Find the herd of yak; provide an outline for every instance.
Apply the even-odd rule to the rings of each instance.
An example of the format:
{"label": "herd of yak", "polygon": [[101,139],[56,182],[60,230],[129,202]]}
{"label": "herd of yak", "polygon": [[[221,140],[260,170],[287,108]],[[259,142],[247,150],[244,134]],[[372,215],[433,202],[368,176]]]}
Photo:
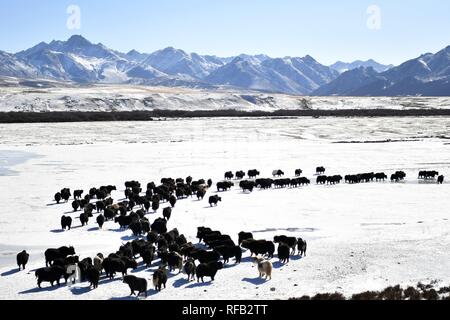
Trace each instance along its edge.
{"label": "herd of yak", "polygon": [[[260,275],[272,279],[272,260],[278,243],[277,254],[281,263],[287,263],[292,255],[306,256],[307,243],[304,239],[283,235],[275,236],[273,240],[255,239],[251,232],[239,232],[237,244],[230,235],[205,227],[198,227],[197,233],[198,243],[188,242],[185,236],[175,228],[169,231],[167,225],[178,200],[193,196],[202,200],[213,183],[211,179],[194,181],[190,176],[185,179],[163,178],[158,185],[153,182],[147,183],[145,192],[138,181],[125,181],[124,200],[115,203],[110,194],[118,188],[112,185],[91,188],[85,195],[83,190],[74,190],[72,205],[74,212],[81,210],[79,218],[82,225],[86,225],[95,216],[100,230],[106,221],[114,221],[123,230],[131,229],[136,239],[123,245],[115,252],[105,255],[99,252],[94,258],[88,257],[80,260],[73,247],[50,248],[44,252],[46,266],[35,271],[38,287],[43,282],[50,282],[52,286],[63,278],[66,283],[76,279],[89,282],[91,287],[97,288],[102,274],[107,278],[113,279],[117,272],[122,275],[123,282],[129,286],[132,293],[147,295],[147,280],[128,274],[128,270],[138,268],[139,263],[148,268],[156,262],[158,268],[154,271],[152,279],[154,288],[159,291],[166,286],[169,271],[185,272],[189,280],[204,281],[204,277],[210,277],[213,282],[216,274],[234,257],[235,263],[240,263],[243,251],[249,251]],[[296,187],[310,184],[310,180],[302,176],[303,170],[296,169],[294,178],[282,178],[285,173],[281,170],[272,171],[273,178],[257,178],[261,173],[257,170],[250,170],[246,173],[250,180],[244,180],[245,172],[225,172],[225,180],[217,183],[217,191],[227,191],[234,185],[233,178],[240,180],[239,185],[242,190],[252,192],[254,188],[266,189],[273,188]],[[388,176],[384,173],[367,173],[347,175],[343,178],[339,175],[325,176],[325,167],[317,167],[316,172],[316,184],[337,184],[343,180],[349,184],[375,181],[384,181]],[[69,202],[72,196],[70,188],[64,188],[54,196],[56,203]],[[435,171],[420,171],[419,179],[437,179],[441,185],[445,178]],[[17,265],[24,270],[30,255],[24,250],[17,255]],[[151,208],[155,214],[165,202],[166,206],[162,209],[162,217],[157,218],[151,223],[146,216]],[[72,218],[64,214],[61,218],[61,228],[71,230]],[[398,182],[405,179],[406,174],[400,170],[391,175],[391,182]],[[216,206],[222,199],[217,195],[211,195],[208,200],[210,206]]]}

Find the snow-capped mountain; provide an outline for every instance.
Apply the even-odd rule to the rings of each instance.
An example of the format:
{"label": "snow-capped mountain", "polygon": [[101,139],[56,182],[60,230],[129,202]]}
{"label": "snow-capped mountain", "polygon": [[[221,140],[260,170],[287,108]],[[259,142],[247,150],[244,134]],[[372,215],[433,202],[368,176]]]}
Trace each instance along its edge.
{"label": "snow-capped mountain", "polygon": [[124,53],[113,50],[100,43],[96,44],[92,43],[80,35],[75,35],[64,41],[42,42],[29,49],[13,54],[0,51],[0,76],[34,79],[42,79],[83,83],[100,83],[133,84],[169,86],[181,86],[193,88],[210,88],[229,86],[239,89],[248,89],[299,95],[318,94],[323,95],[336,94],[374,95],[391,94],[429,94],[450,95],[447,87],[450,74],[449,47],[435,54],[428,53],[396,67],[382,65],[372,60],[349,63],[338,62],[330,67],[321,64],[310,56],[275,58],[264,55],[252,55],[244,54],[234,57],[219,57],[211,55],[201,55],[170,47],[151,53],[144,53],[134,50]]}
{"label": "snow-capped mountain", "polygon": [[124,71],[131,67],[132,63],[113,51],[101,44],[93,44],[81,36],[76,35],[71,37],[68,41],[53,41],[48,44],[43,42],[27,50],[19,52],[14,56],[27,62],[39,71],[39,76],[61,80],[69,80],[79,82],[98,82],[102,81],[115,83],[127,80]]}
{"label": "snow-capped mountain", "polygon": [[316,95],[333,95],[337,94],[342,95],[346,95],[350,96],[353,95],[353,91],[360,86],[369,84],[378,80],[379,74],[371,67],[361,67],[342,73],[336,80],[322,86],[313,93]]}
{"label": "snow-capped mountain", "polygon": [[309,56],[302,58],[295,58],[273,59],[265,55],[252,55],[242,54],[237,57],[228,57],[224,58],[210,55],[200,55],[196,53],[187,53],[182,50],[170,47],[148,54],[133,50],[123,53],[109,49],[100,43],[95,44],[78,35],[74,35],[66,41],[53,41],[49,43],[42,42],[31,48],[12,55],[7,56],[9,62],[2,65],[4,70],[0,70],[0,75],[16,76],[34,78],[39,77],[57,80],[91,83],[101,82],[108,83],[127,83],[151,85],[163,85],[197,87],[209,88],[214,85],[229,85],[244,89],[252,89],[297,94],[306,94],[337,77],[337,72],[320,64]]}
{"label": "snow-capped mountain", "polygon": [[229,63],[216,70],[206,77],[206,81],[218,85],[224,85],[244,88],[258,90],[279,92],[284,89],[286,93],[295,90],[288,83],[272,70],[263,66],[257,61],[253,59],[248,59],[240,57],[237,57]]}
{"label": "snow-capped mountain", "polygon": [[422,55],[415,59],[410,60],[398,66],[381,73],[376,73],[373,68],[361,68],[343,73],[336,79],[313,92],[314,95],[344,95],[367,96],[384,96],[413,95],[450,96],[450,46],[449,46],[435,54],[429,53]]}
{"label": "snow-capped mountain", "polygon": [[350,63],[339,61],[329,67],[341,73],[345,73],[344,72],[356,69],[363,67],[366,68],[372,67],[375,71],[380,73],[388,70],[394,67],[394,65],[387,65],[381,64],[372,59],[370,59],[366,61],[357,60],[353,62]]}
{"label": "snow-capped mountain", "polygon": [[268,57],[262,58],[252,57],[241,55],[229,63],[210,74],[206,79],[209,82],[216,84],[247,88],[251,89],[296,94],[307,94],[324,84],[336,78],[339,74],[329,68],[320,64],[309,56],[302,58],[292,58],[290,57],[273,59]]}
{"label": "snow-capped mountain", "polygon": [[149,55],[144,53],[138,52],[139,51],[133,49],[127,53],[126,53],[124,57],[128,58],[129,60],[134,62],[139,63],[145,60]]}
{"label": "snow-capped mountain", "polygon": [[186,75],[196,79],[202,79],[218,68],[222,66],[224,63],[213,57],[202,56],[195,53],[189,54],[181,50],[170,47],[157,51],[149,55],[140,65],[151,66],[169,75]]}
{"label": "snow-capped mountain", "polygon": [[12,54],[6,52],[0,51],[0,75],[4,76],[21,78],[24,77],[35,77],[38,75],[38,71],[31,65],[30,65],[25,61],[19,58]]}

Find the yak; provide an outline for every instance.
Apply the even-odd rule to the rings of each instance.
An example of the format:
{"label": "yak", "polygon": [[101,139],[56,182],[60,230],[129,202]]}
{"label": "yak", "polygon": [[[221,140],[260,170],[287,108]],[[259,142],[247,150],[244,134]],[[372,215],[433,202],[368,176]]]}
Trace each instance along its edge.
{"label": "yak", "polygon": [[51,265],[53,261],[59,258],[65,258],[70,255],[75,255],[75,249],[72,247],[68,247],[64,246],[56,249],[54,248],[50,248],[46,250],[44,254],[46,262],[46,266]]}
{"label": "yak", "polygon": [[16,258],[18,267],[20,271],[22,266],[24,271],[27,263],[29,259],[29,254],[25,251],[27,250],[23,250],[23,251],[17,254]]}
{"label": "yak", "polygon": [[222,199],[222,198],[216,195],[212,196],[210,196],[209,201],[210,206],[212,207],[213,205],[217,206],[218,202],[223,200]]}
{"label": "yak", "polygon": [[66,216],[64,214],[61,218],[61,226],[63,230],[69,229],[67,230],[70,230],[71,229],[72,219],[70,216]]}

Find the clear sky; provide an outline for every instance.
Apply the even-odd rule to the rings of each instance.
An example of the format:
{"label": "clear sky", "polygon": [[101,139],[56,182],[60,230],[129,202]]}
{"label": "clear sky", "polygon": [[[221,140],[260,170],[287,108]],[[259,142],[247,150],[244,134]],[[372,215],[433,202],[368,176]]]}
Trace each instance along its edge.
{"label": "clear sky", "polygon": [[[143,52],[150,52],[170,46],[193,52],[223,56],[231,56],[243,53],[254,54],[263,53],[273,57],[311,55],[321,63],[330,64],[338,60],[349,61],[372,58],[380,62],[397,64],[426,52],[435,52],[450,44],[450,1],[444,0],[295,0],[83,0],[0,0],[0,50],[15,52],[28,48],[42,41],[65,40],[73,34],[80,34],[95,43],[101,42],[107,46],[124,52],[134,49]],[[69,5],[77,5],[80,9],[80,29],[69,29],[66,24],[69,17],[67,10]],[[367,9],[372,5],[378,6],[375,11]]]}

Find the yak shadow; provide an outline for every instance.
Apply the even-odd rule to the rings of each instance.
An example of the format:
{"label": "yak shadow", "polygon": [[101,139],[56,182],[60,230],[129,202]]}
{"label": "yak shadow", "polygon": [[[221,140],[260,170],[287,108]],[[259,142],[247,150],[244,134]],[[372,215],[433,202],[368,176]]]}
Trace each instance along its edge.
{"label": "yak shadow", "polygon": [[55,202],[56,203],[50,203],[45,206],[48,206],[62,205],[65,203],[59,203],[59,204]]}
{"label": "yak shadow", "polygon": [[290,258],[290,260],[299,261],[297,260],[302,260],[303,258],[302,256],[298,255],[292,255]]}
{"label": "yak shadow", "polygon": [[90,227],[87,231],[89,232],[102,230],[98,227],[93,227],[91,229]]}
{"label": "yak shadow", "polygon": [[170,272],[172,271],[167,271],[167,278],[170,279],[176,277],[181,274],[182,274],[182,272],[174,271]]}
{"label": "yak shadow", "polygon": [[70,288],[71,292],[75,295],[81,295],[89,292],[92,291],[90,286],[88,287],[78,287]]}
{"label": "yak shadow", "polygon": [[230,262],[226,264],[224,262],[224,269],[231,269],[238,266],[240,264],[238,264],[233,261],[234,262]]}
{"label": "yak shadow", "polygon": [[138,239],[138,237],[133,235],[129,235],[127,236],[123,236],[122,235],[121,240],[126,241],[131,241],[137,239]]}
{"label": "yak shadow", "polygon": [[17,273],[21,271],[20,270],[17,266],[17,268],[14,268],[8,271],[1,273],[2,278],[3,277],[12,275]]}
{"label": "yak shadow", "polygon": [[110,300],[127,301],[135,301],[139,300],[139,298],[133,295],[128,295],[130,296],[122,297],[113,297],[108,300]]}
{"label": "yak shadow", "polygon": [[144,267],[144,270],[147,269],[146,272],[153,272],[159,268],[160,264],[160,260],[159,258],[155,258],[157,259],[153,260],[149,267],[144,264],[142,264],[142,267]]}
{"label": "yak shadow", "polygon": [[60,229],[55,229],[49,231],[53,233],[58,233],[69,232],[74,229],[79,229],[84,227],[80,225],[77,226],[72,226],[70,230],[64,229],[66,230]]}
{"label": "yak shadow", "polygon": [[241,259],[241,263],[247,262],[251,262],[250,263],[254,262],[254,257],[246,257]]}
{"label": "yak shadow", "polygon": [[261,285],[267,282],[267,280],[261,277],[256,277],[258,278],[243,278],[242,281],[250,283],[254,285]]}
{"label": "yak shadow", "polygon": [[82,211],[80,210],[75,211],[71,210],[73,211],[69,211],[62,213],[66,215],[67,214],[71,214],[78,213],[78,211],[81,215]]}
{"label": "yak shadow", "polygon": [[272,263],[273,268],[278,269],[283,267],[287,265],[289,263],[282,263],[279,261],[275,261],[277,262]]}
{"label": "yak shadow", "polygon": [[151,296],[155,295],[159,293],[159,291],[155,289],[152,289],[147,291],[147,295],[148,297]]}
{"label": "yak shadow", "polygon": [[126,231],[127,229],[118,228],[116,229],[108,229],[108,231],[120,233]]}
{"label": "yak shadow", "polygon": [[210,282],[198,282],[191,284],[185,287],[188,289],[190,289],[200,287],[204,287],[212,285],[212,281],[208,281]]}
{"label": "yak shadow", "polygon": [[106,284],[116,281],[120,280],[122,281],[124,280],[120,278],[122,277],[116,277],[112,279],[110,279],[110,278],[106,276],[102,278],[99,281],[99,285],[102,284]]}
{"label": "yak shadow", "polygon": [[108,300],[125,300],[136,301],[145,299],[151,296],[155,295],[159,293],[160,292],[155,289],[151,289],[146,291],[147,295],[146,298],[141,292],[141,296],[140,294],[139,297],[135,295],[131,295],[123,297],[113,297]]}
{"label": "yak shadow", "polygon": [[50,232],[55,233],[62,233],[66,231],[62,229],[52,229],[54,230],[50,230]]}
{"label": "yak shadow", "polygon": [[55,286],[50,286],[41,288],[37,287],[20,292],[18,293],[20,294],[24,294],[37,293],[45,291],[50,292],[54,291],[62,287],[63,286],[53,285]]}
{"label": "yak shadow", "polygon": [[138,273],[143,271],[147,269],[147,266],[144,264],[141,265],[136,268],[137,269],[131,270],[131,273]]}
{"label": "yak shadow", "polygon": [[178,288],[190,283],[192,281],[189,281],[185,278],[181,278],[177,280],[173,283],[173,287]]}

